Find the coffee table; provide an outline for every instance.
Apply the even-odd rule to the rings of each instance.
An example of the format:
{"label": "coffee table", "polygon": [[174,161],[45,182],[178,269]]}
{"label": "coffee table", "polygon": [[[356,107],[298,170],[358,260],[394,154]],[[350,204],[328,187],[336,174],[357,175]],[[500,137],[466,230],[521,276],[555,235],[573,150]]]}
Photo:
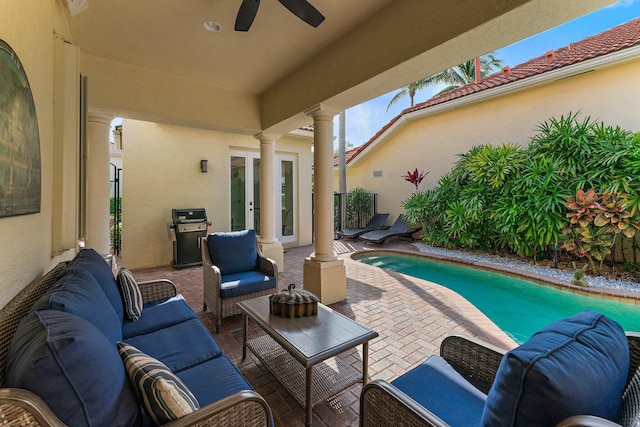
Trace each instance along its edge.
{"label": "coffee table", "polygon": [[[292,319],[270,315],[269,296],[263,296],[236,303],[243,314],[243,359],[246,358],[246,349],[249,348],[306,411],[306,425],[311,426],[312,406],[342,391],[359,382],[366,384],[368,377],[368,341],[378,336],[378,333],[319,303],[317,315]],[[334,356],[362,344],[362,375],[349,364]],[[268,334],[251,339],[246,336],[249,317]]]}

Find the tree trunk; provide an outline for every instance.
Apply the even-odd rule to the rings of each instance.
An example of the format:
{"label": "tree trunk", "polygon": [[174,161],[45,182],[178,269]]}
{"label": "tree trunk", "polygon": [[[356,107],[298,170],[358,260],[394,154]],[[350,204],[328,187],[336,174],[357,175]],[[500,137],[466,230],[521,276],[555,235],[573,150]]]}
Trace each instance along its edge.
{"label": "tree trunk", "polygon": [[339,189],[340,193],[346,193],[346,151],[345,128],[346,114],[343,110],[339,115],[339,170]]}

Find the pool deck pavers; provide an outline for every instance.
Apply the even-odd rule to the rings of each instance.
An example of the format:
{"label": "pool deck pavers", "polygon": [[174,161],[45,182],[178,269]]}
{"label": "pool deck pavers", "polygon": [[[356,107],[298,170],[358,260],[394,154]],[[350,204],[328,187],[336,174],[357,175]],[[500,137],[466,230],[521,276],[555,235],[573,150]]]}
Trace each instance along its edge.
{"label": "pool deck pavers", "polygon": [[[369,356],[369,379],[393,380],[437,352],[444,337],[454,334],[474,337],[506,349],[514,347],[515,343],[475,307],[457,294],[436,284],[394,272],[384,270],[353,260],[350,256],[358,250],[382,249],[378,246],[368,246],[359,241],[335,240],[334,246],[336,253],[344,260],[347,274],[347,299],[329,307],[379,332],[379,337],[370,341]],[[203,312],[203,289],[202,266],[177,269],[166,267],[132,270],[138,281],[162,277],[172,280],[180,292],[212,333],[230,359],[250,383],[267,401],[272,409],[276,426],[304,426],[305,411],[267,370],[258,359],[249,352],[246,360],[242,360],[242,315],[224,318],[220,333],[215,333],[215,319],[209,311]],[[313,426],[358,426],[360,385],[355,385],[328,401],[317,404],[313,410]],[[285,289],[289,283],[302,284],[304,259],[313,252],[313,245],[285,249],[284,255],[285,271],[279,274],[279,289]],[[362,368],[362,346],[343,353],[340,357],[360,372]],[[382,248],[418,253],[417,249],[408,241],[390,239]],[[255,325],[250,323],[250,334],[255,336],[264,333]]]}

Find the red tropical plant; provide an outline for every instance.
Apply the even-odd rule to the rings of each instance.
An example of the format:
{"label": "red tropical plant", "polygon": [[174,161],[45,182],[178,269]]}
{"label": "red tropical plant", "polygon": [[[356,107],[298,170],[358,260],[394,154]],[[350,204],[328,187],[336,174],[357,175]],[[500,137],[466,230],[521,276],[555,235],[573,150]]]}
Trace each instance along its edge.
{"label": "red tropical plant", "polygon": [[570,228],[577,223],[580,227],[584,227],[591,223],[598,213],[596,210],[601,209],[601,206],[599,202],[600,196],[593,190],[589,190],[586,192],[580,189],[577,192],[575,197],[566,197],[566,205],[570,212],[566,214],[566,217],[570,219]]}
{"label": "red tropical plant", "polygon": [[[640,227],[637,220],[629,211],[628,195],[624,193],[606,193],[601,196],[593,190],[585,191],[579,189],[574,197],[566,197],[566,206],[569,211],[565,216],[570,220],[568,225],[562,231],[566,237],[563,243],[562,248],[580,257],[586,257],[589,261],[592,272],[597,273],[607,255],[611,254],[619,234],[623,234],[628,238],[632,238]],[[600,267],[596,269],[593,259],[600,261]]]}
{"label": "red tropical plant", "polygon": [[417,192],[418,190],[419,184],[421,183],[424,178],[430,171],[424,172],[418,172],[418,171],[417,167],[413,172],[409,171],[408,170],[407,174],[402,176],[405,180],[411,183],[415,186]]}

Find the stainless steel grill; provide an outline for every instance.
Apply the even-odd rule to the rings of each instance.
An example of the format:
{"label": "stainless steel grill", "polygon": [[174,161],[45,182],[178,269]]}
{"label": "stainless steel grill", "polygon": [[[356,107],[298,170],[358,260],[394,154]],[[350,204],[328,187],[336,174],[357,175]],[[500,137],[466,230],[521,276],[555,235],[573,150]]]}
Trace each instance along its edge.
{"label": "stainless steel grill", "polygon": [[176,268],[180,268],[202,264],[200,245],[200,238],[206,236],[210,222],[207,222],[206,212],[204,208],[199,208],[195,209],[172,209],[172,224],[169,225],[172,232],[173,248],[173,257],[172,266]]}

